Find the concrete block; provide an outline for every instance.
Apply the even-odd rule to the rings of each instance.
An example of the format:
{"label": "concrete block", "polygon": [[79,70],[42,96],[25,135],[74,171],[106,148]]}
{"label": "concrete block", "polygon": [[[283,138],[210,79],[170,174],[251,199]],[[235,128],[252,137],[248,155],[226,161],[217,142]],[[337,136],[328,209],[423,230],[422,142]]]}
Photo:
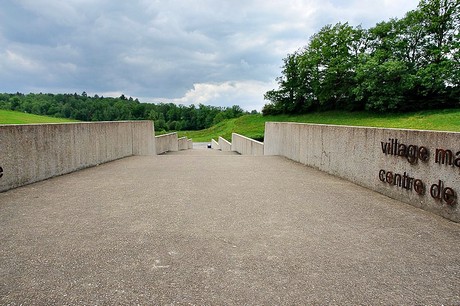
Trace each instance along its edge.
{"label": "concrete block", "polygon": [[232,133],[232,140],[231,147],[232,151],[235,151],[242,155],[247,155],[260,156],[264,155],[264,145],[263,143],[244,136],[236,133]]}
{"label": "concrete block", "polygon": [[175,131],[174,133],[172,133],[156,136],[155,137],[156,155],[165,153],[169,151],[174,151],[172,152],[179,151],[178,135]]}
{"label": "concrete block", "polygon": [[211,142],[211,148],[213,149],[220,150],[220,148],[219,144],[216,140],[212,139]]}
{"label": "concrete block", "polygon": [[231,147],[231,143],[229,142],[225,139],[221,137],[219,137],[219,142],[218,140],[219,146],[221,151],[225,152],[230,151],[232,151]]}
{"label": "concrete block", "polygon": [[178,150],[187,150],[189,146],[187,137],[180,137],[182,138],[178,138]]}
{"label": "concrete block", "polygon": [[152,155],[156,154],[155,145],[155,141],[154,134],[155,136],[154,126],[152,121],[140,121],[144,124],[140,124],[136,121],[131,122],[133,134],[133,155],[145,156]]}

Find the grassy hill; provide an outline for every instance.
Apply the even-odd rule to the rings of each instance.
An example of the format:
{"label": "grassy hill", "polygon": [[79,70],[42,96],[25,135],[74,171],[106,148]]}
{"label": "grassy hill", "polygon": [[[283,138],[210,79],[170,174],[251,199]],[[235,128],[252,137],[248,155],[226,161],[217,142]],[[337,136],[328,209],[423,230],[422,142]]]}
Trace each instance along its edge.
{"label": "grassy hill", "polygon": [[76,120],[60,118],[49,117],[30,114],[20,112],[5,110],[0,110],[0,124],[21,124],[44,123],[55,123],[72,122],[76,122]]}
{"label": "grassy hill", "polygon": [[[264,126],[266,121],[277,122],[292,122],[326,124],[379,127],[411,129],[451,131],[460,132],[460,109],[452,109],[448,110],[424,111],[423,112],[400,114],[376,114],[364,112],[343,112],[335,111],[292,116],[288,115],[268,116],[264,117],[261,115],[246,115],[239,118],[231,119],[223,121],[213,127],[199,131],[182,131],[178,133],[180,137],[187,136],[197,142],[209,142],[212,138],[217,139],[220,135],[231,141],[231,132],[238,133],[252,138],[262,140],[264,135]],[[33,115],[19,112],[2,110],[0,108],[0,124],[20,124],[43,123],[52,123],[75,122],[76,120]]]}
{"label": "grassy hill", "polygon": [[234,132],[256,139],[262,140],[264,132],[264,125],[266,121],[277,122],[292,122],[343,125],[395,128],[429,130],[436,130],[460,132],[460,109],[451,109],[447,110],[423,111],[422,112],[398,114],[378,114],[363,112],[344,112],[334,111],[291,116],[287,115],[269,116],[264,117],[261,115],[246,115],[239,118],[226,120],[208,129],[197,131],[187,131],[179,132],[179,137],[186,136],[191,138],[196,142],[208,142],[213,138],[217,140],[219,135],[231,141],[231,133]]}

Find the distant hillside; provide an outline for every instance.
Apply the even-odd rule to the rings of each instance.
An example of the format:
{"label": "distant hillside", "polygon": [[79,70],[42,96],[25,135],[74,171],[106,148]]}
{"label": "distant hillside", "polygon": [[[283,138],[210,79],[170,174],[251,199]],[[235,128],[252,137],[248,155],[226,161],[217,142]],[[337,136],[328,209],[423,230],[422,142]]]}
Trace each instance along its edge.
{"label": "distant hillside", "polygon": [[201,141],[208,142],[213,138],[216,139],[221,136],[231,141],[231,132],[238,133],[255,139],[262,140],[264,135],[264,126],[266,121],[279,122],[292,122],[343,125],[393,128],[412,129],[449,131],[460,132],[460,109],[449,109],[447,110],[439,110],[397,114],[380,114],[364,112],[348,112],[334,111],[315,113],[311,113],[303,115],[275,115],[271,116],[253,115],[247,115],[237,118],[224,121],[207,129],[199,131],[191,131],[179,132],[179,136],[186,136],[193,139],[196,143]]}
{"label": "distant hillside", "polygon": [[0,109],[0,124],[21,124],[44,123],[55,123],[72,122],[76,122],[77,120],[58,118],[29,114],[20,112],[4,110]]}
{"label": "distant hillside", "polygon": [[200,104],[196,106],[192,104],[188,106],[171,103],[142,103],[137,99],[129,98],[122,95],[118,98],[97,96],[99,95],[89,96],[84,92],[80,94],[31,93],[27,94],[17,93],[0,93],[0,109],[25,112],[32,114],[85,121],[112,121],[135,120],[153,120],[157,131],[184,130],[199,130],[207,128],[223,120],[235,118],[248,113],[236,105],[229,107],[208,106]]}

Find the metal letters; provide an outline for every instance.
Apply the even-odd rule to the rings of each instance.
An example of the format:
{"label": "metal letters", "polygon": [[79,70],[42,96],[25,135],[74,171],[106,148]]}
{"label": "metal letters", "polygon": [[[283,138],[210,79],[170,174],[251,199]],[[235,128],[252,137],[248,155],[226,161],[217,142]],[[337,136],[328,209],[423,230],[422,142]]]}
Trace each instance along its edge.
{"label": "metal letters", "polygon": [[[411,165],[415,165],[418,161],[427,162],[430,158],[429,150],[425,146],[409,145],[403,144],[397,139],[390,138],[387,142],[381,142],[382,153],[388,156],[401,157],[407,160]],[[380,181],[389,185],[408,190],[412,190],[421,195],[428,193],[425,183],[421,180],[413,177],[410,177],[408,173],[401,174],[381,169],[378,175]],[[454,189],[446,186],[442,179],[432,185],[429,191],[430,196],[441,203],[445,202],[448,206],[453,206],[457,204],[457,194]],[[436,148],[434,157],[437,164],[460,168],[460,151],[456,152],[451,150]]]}

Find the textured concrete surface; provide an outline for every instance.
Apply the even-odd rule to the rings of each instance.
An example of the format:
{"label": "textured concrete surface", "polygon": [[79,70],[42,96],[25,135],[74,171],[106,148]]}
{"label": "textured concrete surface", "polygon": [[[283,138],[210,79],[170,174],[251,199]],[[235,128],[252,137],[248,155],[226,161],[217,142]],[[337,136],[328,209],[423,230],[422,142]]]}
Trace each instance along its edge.
{"label": "textured concrete surface", "polygon": [[[180,137],[182,138],[178,138],[178,148],[179,152],[181,150],[188,150],[189,148],[189,141],[187,137]],[[193,147],[193,144],[192,145]]]}
{"label": "textured concrete surface", "polygon": [[138,305],[358,305],[417,305],[460,305],[460,225],[440,217],[281,157],[270,156],[256,157],[224,154],[214,150],[201,149],[148,157],[131,157],[5,192],[0,194],[0,305]]}
{"label": "textured concrete surface", "polygon": [[165,152],[170,152],[179,151],[179,145],[178,135],[176,132],[172,133],[155,136],[156,153],[157,155],[167,153]]}
{"label": "textured concrete surface", "polygon": [[232,133],[232,138],[231,147],[232,151],[235,151],[242,155],[263,156],[264,154],[264,145],[263,143],[236,133]]}
{"label": "textured concrete surface", "polygon": [[216,140],[212,139],[211,140],[211,145],[212,149],[215,149],[220,150],[220,148],[219,144]]}
{"label": "textured concrete surface", "polygon": [[91,122],[52,124],[8,125],[0,125],[0,165],[3,169],[3,175],[0,179],[0,192],[17,187],[117,159],[133,155],[155,155],[154,129],[152,121],[122,121],[120,122]]}
{"label": "textured concrete surface", "polygon": [[232,144],[224,138],[219,136],[218,143],[219,145],[219,149],[224,152],[227,151],[232,151]]}
{"label": "textured concrete surface", "polygon": [[[267,122],[265,126],[264,155],[279,155],[343,178],[396,199],[437,214],[454,221],[460,222],[460,133],[448,132],[374,128],[327,125]],[[423,192],[420,194],[415,191],[411,182],[412,188],[405,188],[394,184],[397,180],[385,179],[386,173],[409,177],[413,180],[418,179],[424,184]],[[452,206],[439,194],[437,185],[443,185],[443,190],[447,187],[455,194]],[[449,150],[449,155],[444,155],[444,164],[437,154],[438,150]],[[395,151],[407,156],[384,153],[385,148],[390,151]],[[423,160],[419,150],[424,147],[427,159]],[[413,152],[415,157],[412,164],[409,160]],[[434,192],[435,198],[431,194],[431,189],[436,184]],[[380,176],[381,170],[384,174],[382,182]]]}

